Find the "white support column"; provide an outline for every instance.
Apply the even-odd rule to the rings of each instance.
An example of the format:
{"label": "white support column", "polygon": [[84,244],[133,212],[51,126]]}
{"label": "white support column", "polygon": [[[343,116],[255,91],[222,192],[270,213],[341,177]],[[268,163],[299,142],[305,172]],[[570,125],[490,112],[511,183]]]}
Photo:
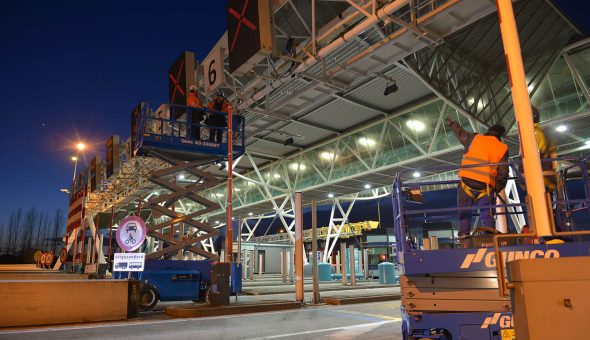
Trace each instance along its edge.
{"label": "white support column", "polygon": [[356,267],[355,269],[356,263],[354,253],[355,248],[353,244],[350,244],[348,249],[349,255],[350,275],[351,286],[356,286]]}
{"label": "white support column", "polygon": [[347,279],[346,260],[346,245],[343,241],[340,244],[340,259],[341,267],[342,283],[343,285],[347,285]]}

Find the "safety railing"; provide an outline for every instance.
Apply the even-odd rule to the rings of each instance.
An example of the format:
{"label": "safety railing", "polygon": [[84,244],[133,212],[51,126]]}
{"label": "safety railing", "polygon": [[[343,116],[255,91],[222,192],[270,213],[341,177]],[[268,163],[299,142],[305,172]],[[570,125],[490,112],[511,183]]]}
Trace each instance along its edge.
{"label": "safety railing", "polygon": [[[435,204],[428,202],[420,206],[421,187],[433,186],[446,187],[458,185],[460,181],[456,179],[448,180],[417,180],[410,175],[416,170],[408,170],[397,173],[392,189],[394,230],[400,251],[412,251],[421,248],[419,243],[424,231],[434,223],[440,225],[447,224],[447,230],[451,231],[451,240],[453,244],[457,241],[453,235],[458,219],[458,212],[462,211],[471,210],[475,216],[478,209],[494,209],[497,216],[526,215],[527,207],[524,201],[511,202],[506,199],[502,199],[497,203],[481,206],[467,207],[456,207],[456,196],[452,197],[452,203],[448,202],[449,197],[444,197],[446,201]],[[590,218],[590,181],[588,175],[588,159],[556,158],[542,161],[547,162],[556,161],[568,165],[558,172],[560,186],[552,199],[552,210],[561,231],[572,232],[576,227],[574,215],[585,211]],[[521,197],[526,197],[526,192],[524,179],[516,163],[496,163],[488,165],[508,165],[512,170],[512,176],[508,179],[517,183],[516,189]],[[461,169],[457,166],[453,167],[441,167],[419,170],[421,174],[433,174]],[[515,230],[514,222],[508,219],[511,229]],[[462,168],[479,167],[483,165],[463,166]],[[584,190],[579,190],[581,184]],[[433,193],[428,191],[425,195]]]}
{"label": "safety railing", "polygon": [[[227,113],[202,108],[171,104],[158,104],[148,102],[140,104],[132,113],[132,139],[134,155],[141,153],[143,149],[152,147],[176,149],[180,151],[209,154],[221,156],[227,155],[227,144],[228,128]],[[233,150],[235,154],[243,154],[245,147],[245,118],[235,113],[232,118],[232,132]]]}

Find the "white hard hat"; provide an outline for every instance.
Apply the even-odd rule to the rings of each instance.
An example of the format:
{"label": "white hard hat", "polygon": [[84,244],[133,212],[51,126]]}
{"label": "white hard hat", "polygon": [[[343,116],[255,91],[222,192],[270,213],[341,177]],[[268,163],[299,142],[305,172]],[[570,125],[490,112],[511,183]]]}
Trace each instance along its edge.
{"label": "white hard hat", "polygon": [[195,85],[191,85],[190,87],[190,91],[197,91],[197,86]]}

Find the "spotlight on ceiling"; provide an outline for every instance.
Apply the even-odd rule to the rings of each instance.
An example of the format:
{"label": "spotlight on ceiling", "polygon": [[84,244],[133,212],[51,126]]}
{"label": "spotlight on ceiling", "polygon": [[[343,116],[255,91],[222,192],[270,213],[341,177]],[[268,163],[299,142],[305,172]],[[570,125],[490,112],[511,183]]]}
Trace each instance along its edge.
{"label": "spotlight on ceiling", "polygon": [[565,125],[560,125],[555,128],[555,130],[558,132],[564,132],[568,130],[568,127]]}
{"label": "spotlight on ceiling", "polygon": [[327,196],[329,197],[327,198],[333,198],[334,196],[334,194],[333,193],[329,193]]}
{"label": "spotlight on ceiling", "polygon": [[283,144],[286,146],[292,145],[294,143],[294,139],[291,137],[290,137],[286,139]]}
{"label": "spotlight on ceiling", "polygon": [[391,84],[387,85],[384,91],[384,95],[386,96],[392,93],[393,93],[397,92],[399,88],[398,87],[395,81]]}

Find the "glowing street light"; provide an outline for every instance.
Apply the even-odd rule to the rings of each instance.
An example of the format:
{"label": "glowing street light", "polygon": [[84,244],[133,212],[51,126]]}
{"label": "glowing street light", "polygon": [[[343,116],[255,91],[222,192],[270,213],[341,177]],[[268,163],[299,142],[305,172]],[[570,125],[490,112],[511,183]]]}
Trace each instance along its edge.
{"label": "glowing street light", "polygon": [[77,152],[75,157],[74,155],[71,159],[75,162],[74,168],[73,181],[75,181],[76,177],[76,173],[78,160],[80,152],[81,152],[86,149],[86,145],[84,143],[80,142],[75,145]]}

